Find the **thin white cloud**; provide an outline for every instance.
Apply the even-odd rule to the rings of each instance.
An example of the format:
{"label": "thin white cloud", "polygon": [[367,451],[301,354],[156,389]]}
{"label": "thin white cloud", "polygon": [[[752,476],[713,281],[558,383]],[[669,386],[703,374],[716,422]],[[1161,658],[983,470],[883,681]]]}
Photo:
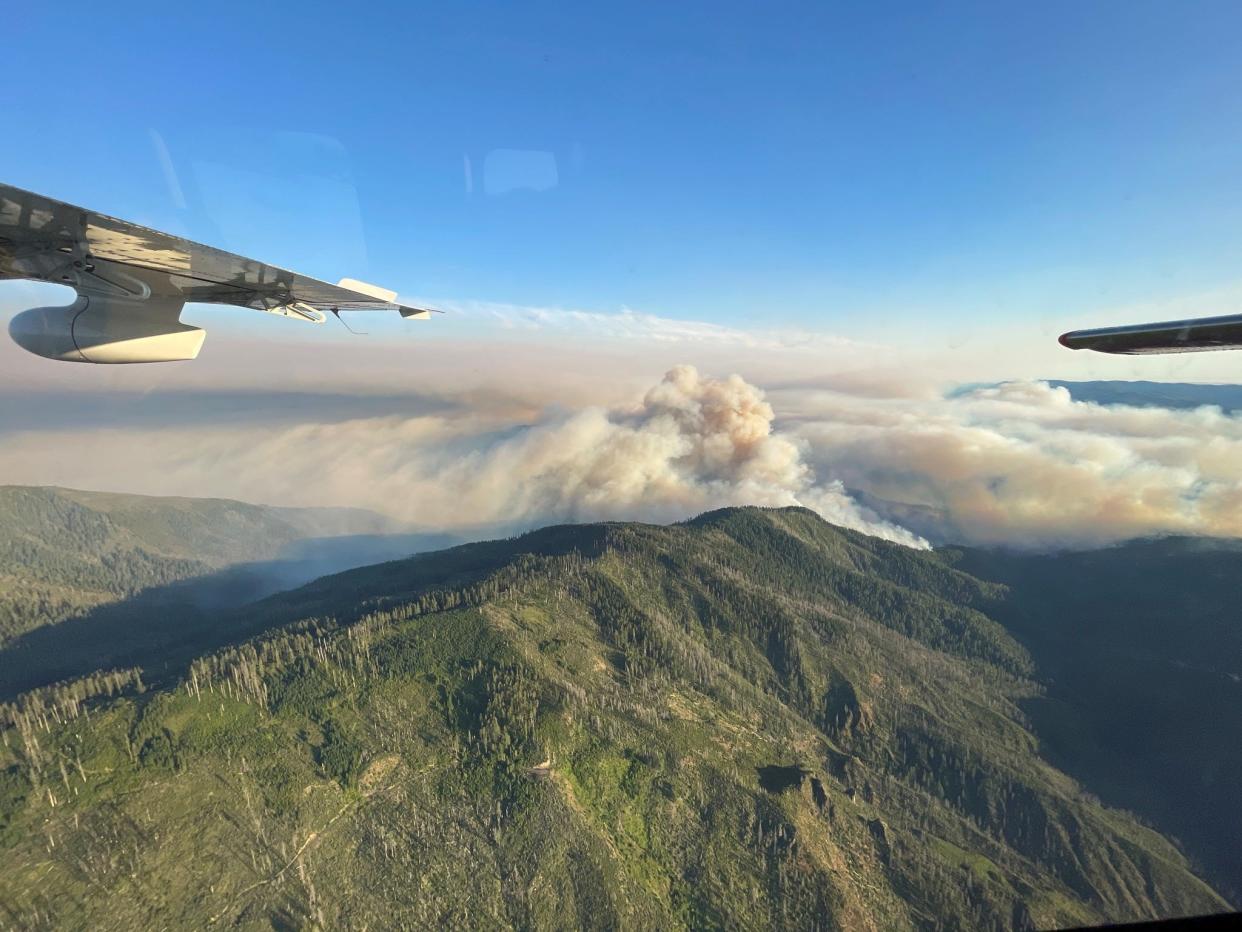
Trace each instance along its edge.
{"label": "thin white cloud", "polygon": [[713,344],[742,348],[786,349],[801,347],[860,347],[864,344],[833,333],[804,329],[739,328],[706,321],[667,317],[625,308],[615,312],[513,305],[487,302],[466,302],[446,301],[439,306],[463,317],[492,322],[507,330],[555,333],[576,333],[602,339],[688,344]]}

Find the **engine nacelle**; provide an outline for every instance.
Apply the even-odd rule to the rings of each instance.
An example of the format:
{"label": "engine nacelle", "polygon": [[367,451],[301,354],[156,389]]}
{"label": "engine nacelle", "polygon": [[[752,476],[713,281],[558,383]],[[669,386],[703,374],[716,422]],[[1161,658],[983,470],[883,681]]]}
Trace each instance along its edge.
{"label": "engine nacelle", "polygon": [[206,336],[203,329],[180,323],[179,316],[184,303],[181,299],[154,297],[138,300],[106,296],[80,294],[71,306],[35,308],[17,314],[10,322],[9,333],[17,344],[31,353],[54,360],[114,364],[193,360],[197,355]]}

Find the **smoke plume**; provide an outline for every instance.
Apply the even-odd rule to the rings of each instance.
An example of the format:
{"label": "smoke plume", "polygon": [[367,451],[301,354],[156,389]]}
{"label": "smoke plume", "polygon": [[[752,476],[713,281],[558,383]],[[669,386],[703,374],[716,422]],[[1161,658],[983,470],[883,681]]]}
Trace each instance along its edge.
{"label": "smoke plume", "polygon": [[[792,393],[787,401],[800,410],[793,432],[809,444],[808,460],[820,470],[878,498],[922,509],[918,528],[943,539],[1037,549],[1099,545],[1136,537],[1167,534],[1242,537],[1242,420],[1211,406],[1189,409],[1104,405],[1074,400],[1067,389],[1038,382],[1013,382],[934,399],[869,399],[826,392]],[[889,514],[911,514],[910,508],[897,508]]]}
{"label": "smoke plume", "polygon": [[[153,401],[127,420],[120,409],[103,418],[41,423],[32,416],[1,432],[0,480],[162,494],[217,496],[276,504],[362,506],[423,529],[478,536],[560,522],[608,519],[670,521],[729,504],[805,505],[831,521],[912,546],[925,546],[924,539],[1041,549],[1093,545],[1160,533],[1242,537],[1242,420],[1215,407],[1180,409],[1102,405],[1073,399],[1067,389],[1027,380],[947,394],[929,391],[925,376],[863,380],[826,375],[814,384],[786,383],[766,394],[742,377],[711,378],[679,365],[629,404],[577,403],[570,387],[534,398],[526,381],[511,391],[509,378],[453,396],[351,395],[322,411],[276,396],[285,417],[221,420],[218,407],[183,397],[167,422],[152,423]],[[572,387],[583,373],[570,371],[561,382]],[[547,366],[541,375],[551,385],[557,375]]]}
{"label": "smoke plume", "polygon": [[[619,408],[548,409],[532,422],[516,424],[503,415],[478,408],[451,414],[375,417],[311,424],[111,430],[74,430],[72,435],[42,432],[21,435],[0,454],[0,475],[58,484],[121,487],[150,494],[215,495],[281,504],[363,506],[422,527],[444,530],[519,529],[554,522],[610,519],[672,521],[725,505],[806,505],[833,522],[913,546],[927,546],[920,538],[857,504],[836,481],[817,482],[798,440],[773,429],[774,413],[759,389],[735,375],[723,380],[703,377],[692,366],[675,367],[635,405]],[[76,455],[57,455],[71,445]]]}

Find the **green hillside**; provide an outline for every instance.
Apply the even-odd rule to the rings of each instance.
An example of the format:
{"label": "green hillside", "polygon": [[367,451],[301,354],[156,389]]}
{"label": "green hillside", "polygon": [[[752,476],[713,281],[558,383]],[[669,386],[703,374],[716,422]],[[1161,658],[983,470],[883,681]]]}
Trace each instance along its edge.
{"label": "green hillside", "polygon": [[1228,908],[1163,836],[1097,801],[1044,759],[1019,705],[1039,695],[1031,654],[990,617],[1007,592],[952,568],[943,556],[906,549],[831,526],[806,510],[730,509],[679,526],[605,525],[548,528],[513,540],[471,545],[332,576],[248,608],[245,622],[269,633],[200,658],[178,678],[118,670],[31,695],[6,708],[0,794],[0,913],[13,928],[491,928],[1030,928],[1216,911]]}
{"label": "green hillside", "polygon": [[284,509],[216,499],[166,498],[81,491],[49,487],[0,486],[0,647],[34,628],[64,620],[147,589],[202,576],[229,565],[272,558],[293,542],[310,537],[384,530],[387,524],[377,515],[342,509]]}

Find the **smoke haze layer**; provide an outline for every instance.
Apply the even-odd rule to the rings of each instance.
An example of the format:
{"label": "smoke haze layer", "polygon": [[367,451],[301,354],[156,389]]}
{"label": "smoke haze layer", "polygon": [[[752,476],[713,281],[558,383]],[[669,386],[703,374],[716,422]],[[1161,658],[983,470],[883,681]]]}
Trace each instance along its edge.
{"label": "smoke haze layer", "polygon": [[1235,537],[1242,533],[1242,421],[1213,406],[1177,410],[1157,407],[1109,406],[1074,400],[1067,389],[1036,381],[1007,383],[929,400],[868,399],[827,392],[788,393],[787,402],[798,411],[795,426],[785,426],[809,445],[808,463],[879,499],[927,508],[940,537],[967,542],[1041,549],[1065,546],[1093,546],[1141,536],[1179,534]]}
{"label": "smoke haze layer", "polygon": [[[925,379],[786,381],[767,393],[739,375],[713,379],[684,364],[629,401],[573,403],[573,392],[507,392],[502,383],[456,395],[393,395],[326,406],[319,418],[309,404],[270,418],[151,420],[152,403],[129,420],[118,410],[107,427],[24,418],[1,430],[0,481],[110,489],[143,493],[230,497],[275,504],[369,507],[414,527],[466,534],[516,530],[554,522],[610,519],[671,521],[724,505],[805,505],[830,521],[912,546],[926,546],[925,538],[1032,548],[1097,545],[1156,533],[1242,536],[1242,421],[1212,406],[1179,410],[1076,402],[1065,388],[1027,380],[951,393],[929,391]],[[189,396],[180,400],[190,414],[196,402]]]}

